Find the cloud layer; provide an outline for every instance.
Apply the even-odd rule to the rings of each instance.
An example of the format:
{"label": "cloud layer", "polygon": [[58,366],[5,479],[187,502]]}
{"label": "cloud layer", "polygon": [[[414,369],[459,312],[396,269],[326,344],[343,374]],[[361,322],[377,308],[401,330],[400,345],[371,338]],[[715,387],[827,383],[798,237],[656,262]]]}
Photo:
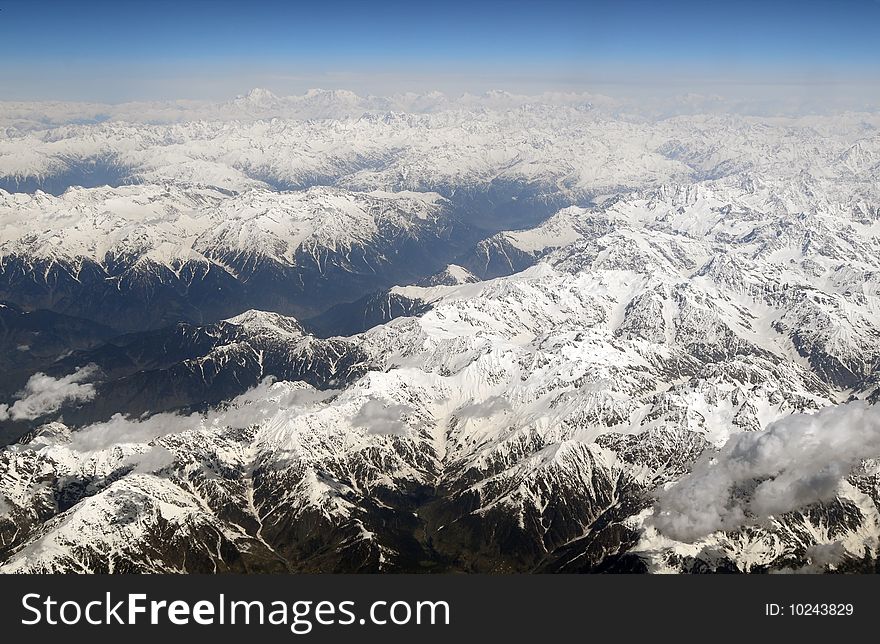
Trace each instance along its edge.
{"label": "cloud layer", "polygon": [[697,463],[692,472],[661,493],[656,501],[653,523],[661,533],[681,541],[692,542],[719,530],[731,530],[819,502],[833,499],[841,482],[861,460],[880,455],[880,410],[858,401],[826,409],[814,414],[797,414],[777,421],[762,432],[748,432],[732,436],[718,453],[704,455]]}

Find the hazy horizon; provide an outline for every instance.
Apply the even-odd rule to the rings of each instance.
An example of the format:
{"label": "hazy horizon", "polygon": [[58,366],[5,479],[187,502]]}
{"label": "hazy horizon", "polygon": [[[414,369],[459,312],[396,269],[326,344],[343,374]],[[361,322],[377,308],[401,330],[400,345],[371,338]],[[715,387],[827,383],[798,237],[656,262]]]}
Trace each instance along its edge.
{"label": "hazy horizon", "polygon": [[880,56],[873,44],[873,26],[880,23],[880,1],[866,0],[720,4],[695,2],[544,2],[418,3],[384,2],[380,7],[346,1],[320,5],[267,1],[247,3],[198,2],[180,6],[165,2],[115,4],[91,0],[38,7],[18,0],[5,0],[0,10],[0,101],[75,101],[113,104],[132,101],[224,100],[261,86],[280,96],[301,94],[310,88],[345,89],[365,96],[440,91],[452,96],[496,90],[532,95],[548,92],[584,92],[645,101],[691,94],[714,95],[726,101],[816,100],[848,109],[867,109],[880,103]]}

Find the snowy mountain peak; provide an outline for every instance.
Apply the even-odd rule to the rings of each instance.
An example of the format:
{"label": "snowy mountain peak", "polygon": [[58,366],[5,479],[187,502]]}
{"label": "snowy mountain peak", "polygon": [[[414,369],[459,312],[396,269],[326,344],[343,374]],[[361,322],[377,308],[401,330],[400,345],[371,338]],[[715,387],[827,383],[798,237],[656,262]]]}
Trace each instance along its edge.
{"label": "snowy mountain peak", "polygon": [[249,100],[257,102],[263,102],[277,99],[276,95],[264,88],[255,88],[249,91],[245,97]]}
{"label": "snowy mountain peak", "polygon": [[257,109],[262,109],[276,107],[280,104],[280,99],[269,90],[262,88],[254,88],[246,94],[237,96],[232,100],[232,105]]}
{"label": "snowy mountain peak", "polygon": [[281,335],[302,335],[306,333],[303,328],[295,318],[272,312],[251,309],[233,317],[224,320],[231,324],[242,326],[248,329],[275,332]]}
{"label": "snowy mountain peak", "polygon": [[436,286],[454,286],[462,284],[472,283],[480,281],[474,274],[465,268],[456,264],[449,264],[444,270],[419,282],[419,286],[427,287]]}

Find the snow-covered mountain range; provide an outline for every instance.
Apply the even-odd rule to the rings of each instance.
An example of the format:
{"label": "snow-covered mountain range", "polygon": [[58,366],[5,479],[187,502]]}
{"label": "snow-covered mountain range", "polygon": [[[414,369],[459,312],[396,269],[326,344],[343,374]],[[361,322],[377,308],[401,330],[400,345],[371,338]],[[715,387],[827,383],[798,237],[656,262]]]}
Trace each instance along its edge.
{"label": "snow-covered mountain range", "polygon": [[[261,110],[294,110],[293,103],[257,91],[222,109],[252,109],[252,116],[156,125],[118,121],[37,129],[9,128],[0,140],[0,172],[9,190],[0,193],[0,335],[10,355],[0,425],[23,437],[0,452],[0,572],[424,571],[647,572],[876,570],[880,543],[880,369],[880,121],[874,113],[783,119],[711,115],[640,121],[576,102],[445,105],[401,112],[347,95],[311,94],[317,117],[260,119]],[[36,185],[81,175],[83,163],[94,163],[108,185],[40,192]]]}

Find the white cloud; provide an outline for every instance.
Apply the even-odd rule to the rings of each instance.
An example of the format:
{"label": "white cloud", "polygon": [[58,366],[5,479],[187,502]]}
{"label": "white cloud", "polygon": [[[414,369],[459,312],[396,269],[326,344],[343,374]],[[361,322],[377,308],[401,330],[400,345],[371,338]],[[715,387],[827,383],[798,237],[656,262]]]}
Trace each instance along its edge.
{"label": "white cloud", "polygon": [[275,383],[268,377],[259,385],[232,400],[226,408],[207,412],[185,415],[165,412],[144,418],[132,419],[117,413],[107,421],[93,424],[72,433],[70,444],[71,449],[84,452],[99,450],[123,443],[145,443],[163,436],[213,426],[239,429],[260,423],[275,414],[281,409],[310,404],[323,400],[335,394],[331,391],[318,391],[303,383]]}
{"label": "white cloud", "polygon": [[31,376],[22,391],[18,393],[19,400],[10,405],[4,404],[0,405],[0,421],[9,420],[32,420],[59,410],[64,404],[92,400],[96,394],[94,384],[84,381],[96,375],[97,369],[96,365],[89,365],[78,369],[73,373],[57,379],[42,373],[38,373]]}
{"label": "white cloud", "polygon": [[127,459],[127,463],[134,465],[133,473],[154,473],[174,463],[175,459],[174,453],[162,446],[156,445],[146,452],[140,454],[134,455]]}
{"label": "white cloud", "polygon": [[810,561],[811,568],[821,571],[840,562],[850,555],[844,544],[838,541],[824,544],[814,544],[806,549],[806,556]]}
{"label": "white cloud", "polygon": [[511,405],[505,398],[498,396],[494,396],[480,402],[473,402],[462,406],[457,410],[456,414],[461,420],[470,419],[480,420],[490,418],[501,413],[512,409]]}
{"label": "white cloud", "polygon": [[381,400],[371,399],[361,406],[358,412],[352,419],[352,424],[356,427],[364,427],[369,434],[404,436],[409,432],[410,428],[402,419],[405,415],[414,412],[413,408],[406,405],[393,403],[386,406]]}
{"label": "white cloud", "polygon": [[160,413],[144,419],[129,419],[120,414],[116,414],[107,421],[94,424],[72,433],[70,447],[75,450],[85,452],[103,449],[117,444],[147,442],[165,435],[178,433],[199,427],[202,419],[199,414],[183,415],[172,413]]}
{"label": "white cloud", "polygon": [[718,453],[704,455],[696,464],[692,472],[659,494],[655,507],[653,523],[660,532],[680,541],[693,542],[716,531],[733,529],[835,497],[840,483],[862,459],[880,456],[880,409],[861,402],[853,402],[826,409],[814,414],[796,414],[775,422],[763,432],[748,432],[732,436]]}

